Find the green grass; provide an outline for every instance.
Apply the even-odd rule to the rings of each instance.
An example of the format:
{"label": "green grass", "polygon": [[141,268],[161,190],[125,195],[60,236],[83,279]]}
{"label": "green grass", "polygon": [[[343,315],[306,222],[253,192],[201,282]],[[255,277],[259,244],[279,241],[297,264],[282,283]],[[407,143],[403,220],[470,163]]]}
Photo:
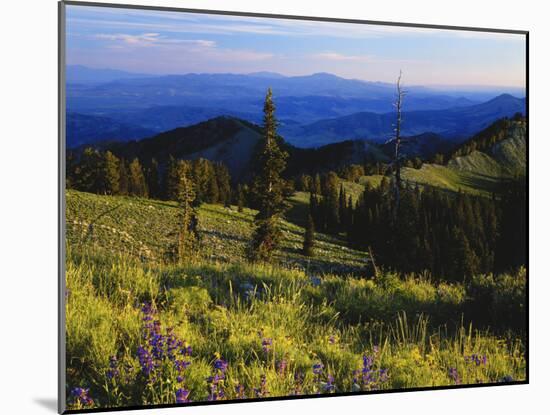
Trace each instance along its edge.
{"label": "green grass", "polygon": [[[364,254],[346,248],[339,239],[319,234],[318,256],[309,261],[299,254],[303,232],[297,224],[282,222],[285,238],[273,264],[249,264],[244,259],[243,249],[250,234],[254,210],[241,212],[215,205],[203,205],[200,210],[201,251],[196,257],[178,265],[162,263],[163,254],[176,225],[176,207],[171,203],[132,198],[100,196],[71,191],[67,193],[67,249],[66,272],[67,388],[87,387],[96,407],[174,403],[178,388],[189,390],[192,401],[207,400],[212,382],[207,378],[219,373],[212,365],[220,357],[229,363],[225,378],[217,387],[230,399],[240,398],[234,387],[241,385],[247,397],[329,393],[329,375],[334,377],[334,392],[496,382],[506,378],[525,380],[524,341],[522,331],[510,325],[514,318],[521,320],[525,289],[525,270],[512,275],[479,277],[470,287],[462,284],[436,284],[422,276],[403,277],[385,272],[377,279],[366,279],[348,274],[364,264]],[[151,349],[144,338],[143,303],[153,303],[160,334],[171,334],[193,348],[192,355],[183,357],[191,365],[182,372],[184,379],[179,383],[173,362],[165,356],[155,360],[154,379],[142,373],[138,352],[140,345]],[[363,383],[353,373],[363,368],[363,356],[372,357],[371,381]],[[118,372],[114,379],[109,379],[110,357],[116,355]],[[476,323],[477,310],[495,318]],[[486,363],[477,364],[469,359],[473,355],[486,357]],[[83,409],[80,403],[69,397],[70,408]],[[296,193],[294,203],[303,202],[306,195]],[[322,363],[322,373],[315,375],[313,366]],[[272,341],[266,352],[261,342]],[[494,323],[500,321],[504,326],[497,331]],[[456,377],[450,376],[449,370],[456,369]]]}
{"label": "green grass", "polygon": [[[67,240],[71,246],[100,248],[111,254],[125,253],[149,261],[162,262],[166,254],[167,248],[175,239],[174,233],[177,228],[177,210],[176,203],[120,196],[102,196],[70,190],[66,194],[67,218]],[[201,237],[200,254],[202,258],[217,262],[226,262],[243,261],[245,257],[245,249],[253,230],[253,221],[256,211],[245,208],[243,212],[238,212],[236,206],[226,208],[220,205],[203,204],[199,210],[199,230]],[[365,264],[365,254],[346,247],[343,240],[337,237],[318,233],[316,237],[316,251],[318,255],[314,258],[304,257],[301,253],[304,229],[291,221],[281,220],[283,239],[281,246],[275,254],[275,261],[284,266],[310,270],[312,272],[332,272],[345,273],[360,272]],[[299,192],[291,199],[300,204],[309,203],[309,195]],[[306,218],[307,204],[297,207],[299,218]],[[289,217],[297,213],[292,208]]]}
{"label": "green grass", "polygon": [[[223,388],[228,398],[235,398],[234,385],[243,385],[247,396],[254,396],[254,388],[259,388],[264,374],[269,396],[291,395],[296,391],[295,373],[302,373],[301,393],[314,394],[321,390],[331,374],[338,392],[358,390],[362,387],[353,381],[353,371],[361,369],[363,354],[374,358],[372,371],[387,370],[388,379],[362,388],[395,389],[456,384],[448,370],[456,367],[461,383],[479,383],[496,382],[508,375],[518,381],[525,378],[524,348],[519,338],[498,336],[459,325],[452,329],[443,329],[430,323],[430,315],[417,313],[429,305],[442,309],[465,305],[464,287],[436,286],[424,280],[415,279],[377,282],[326,275],[321,284],[312,283],[304,272],[265,265],[210,263],[200,260],[180,266],[154,265],[145,267],[137,259],[91,251],[75,252],[69,249],[67,264],[67,331],[68,385],[88,387],[97,406],[108,406],[173,403],[178,385],[168,360],[161,360],[154,389],[148,387],[141,372],[137,352],[139,346],[143,345],[141,303],[151,301],[159,311],[154,318],[161,322],[162,333],[171,326],[175,336],[193,347],[189,368],[185,370],[185,385],[194,401],[208,399],[208,376],[214,374],[213,363],[217,355],[228,362],[229,367]],[[122,372],[114,382],[107,378],[110,356],[116,356]],[[478,365],[465,359],[474,354],[487,357],[487,363]],[[312,366],[321,362],[325,369],[317,380],[313,374]],[[262,339],[270,338],[272,344],[267,354],[262,348]],[[282,360],[288,364],[284,371],[279,369]]]}
{"label": "green grass", "polygon": [[475,151],[465,156],[453,158],[447,165],[424,164],[421,169],[403,168],[402,175],[405,181],[422,185],[436,187],[444,190],[469,192],[473,194],[488,195],[499,190],[503,178],[512,178],[516,176],[526,176],[526,134],[524,126],[516,126],[509,131],[509,137],[495,145],[489,153]]}

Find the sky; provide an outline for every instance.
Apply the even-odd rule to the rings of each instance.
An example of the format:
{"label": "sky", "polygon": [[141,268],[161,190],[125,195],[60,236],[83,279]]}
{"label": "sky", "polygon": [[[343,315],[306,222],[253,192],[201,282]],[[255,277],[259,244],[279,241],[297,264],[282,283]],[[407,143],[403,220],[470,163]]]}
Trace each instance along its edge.
{"label": "sky", "polygon": [[395,82],[400,70],[404,72],[404,79],[408,85],[475,86],[490,86],[525,87],[526,53],[524,35],[343,23],[232,16],[68,5],[66,28],[67,64],[88,66],[94,68],[108,68],[148,74],[221,73],[245,73],[269,71],[291,76],[327,72],[346,78],[370,81]]}

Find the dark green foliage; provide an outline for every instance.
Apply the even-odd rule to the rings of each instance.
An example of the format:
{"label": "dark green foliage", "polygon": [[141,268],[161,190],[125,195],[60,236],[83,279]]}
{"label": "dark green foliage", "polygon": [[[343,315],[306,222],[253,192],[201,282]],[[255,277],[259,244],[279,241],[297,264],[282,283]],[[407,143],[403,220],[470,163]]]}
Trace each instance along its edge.
{"label": "dark green foliage", "polygon": [[[405,188],[401,189],[401,203],[397,217],[391,215],[391,191],[389,183],[385,177],[378,189],[367,187],[353,210],[351,221],[353,225],[348,228],[348,238],[351,245],[366,251],[371,245],[380,264],[402,272],[420,272],[427,269],[434,277],[455,281],[461,281],[479,273],[486,273],[507,271],[525,264],[525,210],[525,194],[520,190],[510,191],[510,198],[505,195],[501,199],[470,196],[462,193],[448,194],[431,189]],[[510,184],[509,189],[515,188]]]}
{"label": "dark green foliage", "polygon": [[303,246],[303,254],[306,256],[314,256],[315,234],[314,222],[312,216],[308,215],[307,225],[305,230]]}
{"label": "dark green foliage", "polygon": [[214,166],[215,177],[217,184],[219,195],[219,203],[228,206],[230,205],[232,193],[231,186],[231,177],[228,170],[226,166],[221,163],[216,163]]}
{"label": "dark green foliage", "polygon": [[255,229],[250,243],[248,247],[247,256],[251,261],[260,262],[266,262],[271,261],[274,251],[280,243],[282,235],[279,224],[278,225],[279,217],[276,215],[265,218],[261,217],[255,219]]}
{"label": "dark green foliage", "polygon": [[119,167],[119,159],[115,156],[109,151],[107,151],[104,156],[104,164],[105,186],[105,193],[111,195],[119,193],[120,178]]}
{"label": "dark green foliage", "polygon": [[278,142],[276,130],[277,126],[277,122],[275,116],[275,107],[273,102],[271,89],[269,89],[265,99],[264,110],[264,116],[263,139],[258,149],[256,163],[256,169],[252,184],[251,193],[260,216],[266,218],[279,213],[284,209],[284,197],[283,193],[284,185],[284,181],[281,175],[285,169],[286,163],[287,153],[282,150]]}
{"label": "dark green foliage", "polygon": [[147,185],[149,192],[149,197],[154,199],[158,199],[162,197],[160,182],[159,165],[156,159],[154,157],[147,169]]}
{"label": "dark green foliage", "polygon": [[169,259],[177,263],[189,258],[194,252],[195,246],[198,240],[198,223],[197,214],[194,206],[195,202],[196,194],[194,190],[194,186],[189,176],[189,169],[180,162],[179,174],[179,178],[177,199],[179,211],[179,226],[174,243],[171,247],[168,253]]}
{"label": "dark green foliage", "polygon": [[269,88],[266,97],[264,107],[264,135],[258,153],[256,170],[253,181],[251,193],[256,206],[259,211],[255,219],[256,228],[249,248],[248,257],[252,260],[268,260],[271,255],[271,251],[275,249],[280,239],[280,231],[277,225],[279,215],[283,212],[285,207],[284,194],[285,180],[281,177],[286,165],[287,153],[280,149],[276,133],[277,123],[275,116],[275,106],[272,99],[272,92]]}
{"label": "dark green foliage", "polygon": [[138,159],[136,158],[129,164],[128,194],[132,196],[144,197],[148,197],[148,191],[144,173],[143,174],[143,169]]}
{"label": "dark green foliage", "polygon": [[119,163],[119,193],[117,194],[123,195],[127,195],[128,193],[128,185],[129,181],[128,176],[128,170],[126,165],[126,161],[122,158]]}
{"label": "dark green foliage", "polygon": [[244,193],[243,186],[239,184],[237,188],[237,199],[236,203],[238,207],[238,212],[243,212],[243,211],[245,204],[245,197]]}

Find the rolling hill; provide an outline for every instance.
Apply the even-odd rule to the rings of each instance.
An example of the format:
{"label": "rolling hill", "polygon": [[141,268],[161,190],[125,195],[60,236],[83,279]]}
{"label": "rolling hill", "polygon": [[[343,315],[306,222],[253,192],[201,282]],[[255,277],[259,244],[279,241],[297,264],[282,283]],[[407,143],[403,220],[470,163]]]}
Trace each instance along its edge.
{"label": "rolling hill", "polygon": [[519,177],[525,177],[526,173],[527,153],[527,147],[526,125],[524,121],[512,121],[509,126],[503,130],[504,138],[484,151],[475,150],[466,155],[455,157],[448,161],[446,165],[424,164],[421,169],[403,168],[403,177],[406,181],[422,185],[438,187],[446,190],[457,191],[461,190],[476,193],[489,194],[500,189],[504,180]]}
{"label": "rolling hill", "polygon": [[[432,111],[410,111],[403,114],[402,134],[412,136],[429,132],[438,134],[451,141],[461,141],[485,128],[497,119],[525,112],[525,99],[515,97],[508,94],[503,94],[485,103],[464,107]],[[311,124],[298,126],[286,130],[285,137],[290,143],[302,147],[315,147],[347,139],[367,139],[380,142],[384,142],[393,135],[393,127],[395,120],[395,112],[380,114],[369,112],[362,112],[347,116],[319,121]]]}

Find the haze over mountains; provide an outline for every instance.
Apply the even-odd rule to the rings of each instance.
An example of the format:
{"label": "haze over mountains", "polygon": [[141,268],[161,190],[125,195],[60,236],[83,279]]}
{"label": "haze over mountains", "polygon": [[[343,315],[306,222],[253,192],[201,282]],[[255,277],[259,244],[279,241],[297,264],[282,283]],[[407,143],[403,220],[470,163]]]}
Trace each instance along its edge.
{"label": "haze over mountains", "polygon": [[[395,94],[394,84],[346,79],[327,73],[290,77],[268,71],[248,74],[195,74],[156,76],[145,74],[136,74],[108,69],[95,69],[78,66],[67,66],[68,147],[73,147],[105,141],[125,141],[149,137],[161,132],[195,124],[220,116],[231,116],[257,124],[261,124],[263,99],[268,86],[273,89],[281,133],[289,143],[299,147],[315,147],[351,139],[369,140],[383,143],[391,136],[394,116],[392,104]],[[403,128],[405,135],[435,133],[447,139],[459,141],[484,128],[496,119],[525,111],[524,90],[511,88],[495,89],[447,89],[410,86],[406,98]]]}

